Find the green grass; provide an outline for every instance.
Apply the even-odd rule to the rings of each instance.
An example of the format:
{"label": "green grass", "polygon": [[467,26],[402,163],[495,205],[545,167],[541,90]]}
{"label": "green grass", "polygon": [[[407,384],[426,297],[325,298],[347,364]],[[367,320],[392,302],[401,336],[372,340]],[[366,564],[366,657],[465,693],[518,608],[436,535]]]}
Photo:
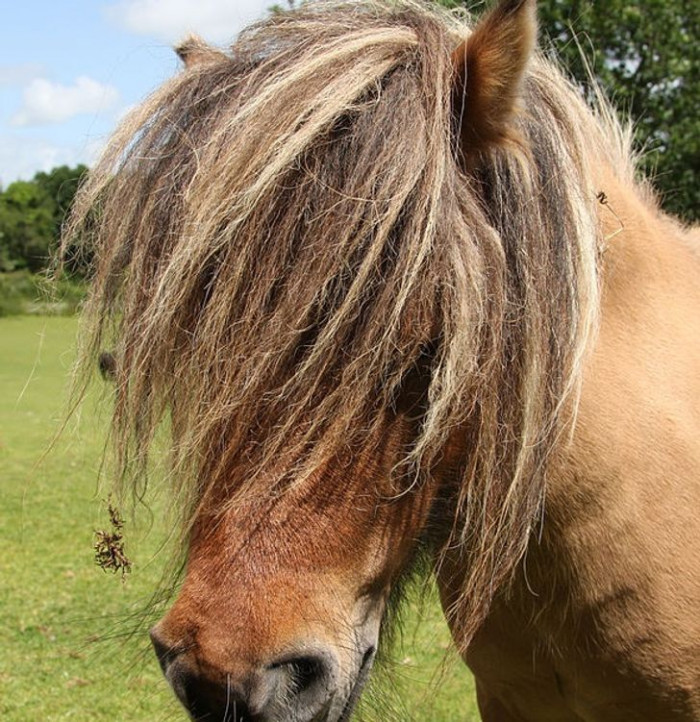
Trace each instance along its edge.
{"label": "green grass", "polygon": [[[97,486],[106,412],[96,400],[90,400],[48,454],[44,454],[61,421],[76,326],[75,318],[17,316],[0,319],[0,470],[0,719],[6,722],[77,720],[133,722],[187,719],[167,688],[148,645],[144,622],[136,635],[129,635],[159,580],[165,554],[158,554],[166,530],[150,524],[147,513],[141,522],[127,522],[126,538],[135,569],[125,582],[95,567],[92,547],[95,529],[106,527],[106,509]],[[372,686],[376,719],[478,722],[471,680],[465,669],[447,653],[449,637],[436,602],[433,598],[421,606],[412,601],[387,674]]]}

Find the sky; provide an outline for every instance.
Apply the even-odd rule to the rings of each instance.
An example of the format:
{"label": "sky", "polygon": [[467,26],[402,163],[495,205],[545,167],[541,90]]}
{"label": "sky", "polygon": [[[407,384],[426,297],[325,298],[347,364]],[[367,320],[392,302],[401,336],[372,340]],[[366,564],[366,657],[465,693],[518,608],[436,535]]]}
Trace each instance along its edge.
{"label": "sky", "polygon": [[38,171],[46,171],[60,164],[93,163],[120,118],[161,83],[179,70],[180,64],[172,50],[172,45],[192,31],[208,41],[220,45],[229,45],[241,29],[264,14],[276,0],[0,0],[2,19],[0,26],[0,188],[18,179],[28,180]]}

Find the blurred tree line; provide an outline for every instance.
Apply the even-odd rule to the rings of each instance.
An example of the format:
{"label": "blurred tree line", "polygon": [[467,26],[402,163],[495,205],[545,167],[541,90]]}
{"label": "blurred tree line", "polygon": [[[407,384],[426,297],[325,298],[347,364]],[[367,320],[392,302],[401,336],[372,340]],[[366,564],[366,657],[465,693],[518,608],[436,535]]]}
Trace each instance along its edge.
{"label": "blurred tree line", "polygon": [[[46,269],[58,242],[62,225],[71,205],[81,179],[88,169],[82,164],[72,168],[64,165],[47,172],[37,172],[30,181],[17,180],[0,191],[0,272],[25,270],[36,273]],[[79,274],[83,269],[76,266],[68,270]]]}
{"label": "blurred tree line", "polygon": [[538,4],[543,37],[575,81],[585,88],[590,87],[587,64],[608,97],[621,114],[634,121],[636,149],[641,153],[641,169],[653,179],[664,209],[690,222],[700,220],[700,2],[696,0],[608,0],[604,3],[582,0],[541,0]]}

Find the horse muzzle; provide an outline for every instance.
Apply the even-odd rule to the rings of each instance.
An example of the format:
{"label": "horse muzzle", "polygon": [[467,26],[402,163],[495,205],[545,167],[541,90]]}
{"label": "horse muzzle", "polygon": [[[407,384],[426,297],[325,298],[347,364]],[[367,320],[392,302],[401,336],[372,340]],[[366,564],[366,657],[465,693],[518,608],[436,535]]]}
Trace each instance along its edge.
{"label": "horse muzzle", "polygon": [[173,645],[167,642],[157,625],[151,632],[151,639],[165,677],[194,722],[348,722],[368,678],[375,656],[376,644],[360,646],[351,653],[350,669],[344,672],[338,653],[330,647],[309,643],[296,646],[300,651],[250,665],[235,665],[235,671],[222,670],[205,662],[194,646]]}

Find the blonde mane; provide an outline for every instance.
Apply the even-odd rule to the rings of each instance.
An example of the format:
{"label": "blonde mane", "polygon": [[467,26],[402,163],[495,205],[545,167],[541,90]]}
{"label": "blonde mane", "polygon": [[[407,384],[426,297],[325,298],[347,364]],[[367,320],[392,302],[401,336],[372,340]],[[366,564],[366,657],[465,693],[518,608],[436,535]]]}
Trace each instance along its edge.
{"label": "blonde mane", "polygon": [[186,527],[198,507],[222,493],[234,505],[239,493],[271,493],[285,482],[301,483],[346,450],[358,450],[393,409],[409,372],[428,366],[429,384],[421,427],[404,460],[411,467],[410,483],[425,483],[455,430],[467,439],[452,541],[468,548],[473,567],[464,594],[465,616],[476,620],[523,552],[542,503],[547,459],[572,417],[582,361],[597,325],[599,228],[592,168],[604,162],[624,174],[631,167],[618,125],[595,117],[557,70],[538,57],[529,66],[517,128],[518,148],[497,149],[467,174],[461,169],[455,148],[451,98],[451,51],[470,31],[466,21],[416,2],[310,3],[298,11],[276,15],[246,30],[227,54],[197,46],[194,61],[125,120],[80,195],[65,245],[79,242],[96,259],[83,336],[81,367],[87,375],[102,348],[113,347],[117,361],[113,433],[119,478],[139,484],[157,430],[167,418],[172,450],[172,477]]}

